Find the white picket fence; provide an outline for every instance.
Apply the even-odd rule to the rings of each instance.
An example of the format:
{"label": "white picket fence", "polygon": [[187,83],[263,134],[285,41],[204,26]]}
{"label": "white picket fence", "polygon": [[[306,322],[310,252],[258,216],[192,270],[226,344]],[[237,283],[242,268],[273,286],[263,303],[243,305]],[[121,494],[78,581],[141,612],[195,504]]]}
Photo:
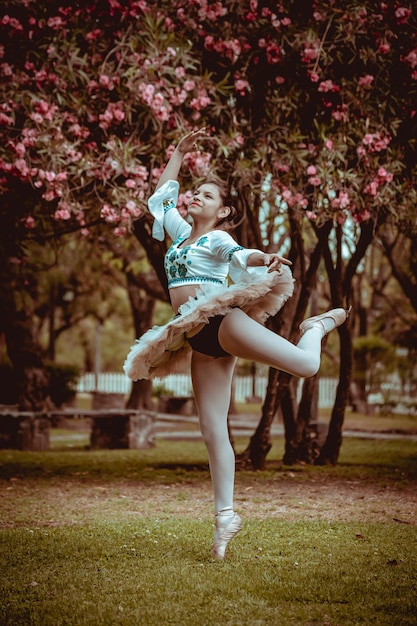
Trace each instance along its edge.
{"label": "white picket fence", "polygon": [[[77,389],[78,393],[90,393],[95,391],[109,393],[129,394],[131,387],[131,381],[125,375],[117,373],[102,373],[97,376],[93,373],[86,373],[81,377]],[[235,400],[242,403],[254,395],[264,399],[267,386],[267,376],[257,376],[255,380],[255,387],[253,391],[253,381],[251,376],[237,376],[234,381],[235,389]],[[176,396],[184,397],[193,395],[190,374],[172,374],[160,379],[154,379],[154,386],[163,385],[164,389]],[[331,408],[334,402],[338,380],[330,378],[321,378],[319,382],[319,408]],[[298,384],[298,391],[300,394],[302,385]]]}

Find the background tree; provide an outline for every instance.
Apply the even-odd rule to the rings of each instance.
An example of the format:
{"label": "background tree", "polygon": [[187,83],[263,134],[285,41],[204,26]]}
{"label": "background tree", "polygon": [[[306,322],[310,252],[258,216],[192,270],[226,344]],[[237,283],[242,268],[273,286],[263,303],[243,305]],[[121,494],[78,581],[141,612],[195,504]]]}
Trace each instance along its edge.
{"label": "background tree", "polygon": [[[189,175],[183,183],[194,181],[215,167],[233,184],[237,201],[248,217],[238,234],[243,243],[273,250],[279,245],[291,255],[300,287],[285,313],[294,313],[292,326],[285,319],[284,332],[292,337],[307,304],[318,270],[318,249],[323,256],[328,282],[325,303],[337,307],[352,299],[352,279],[382,223],[407,217],[415,204],[415,92],[417,58],[415,18],[408,4],[349,1],[288,2],[285,6],[270,2],[178,2],[112,1],[59,4],[11,0],[2,4],[2,132],[1,162],[3,192],[9,199],[2,210],[2,225],[8,225],[9,241],[3,243],[7,276],[14,258],[22,269],[22,246],[31,238],[37,240],[77,228],[87,236],[96,221],[106,222],[118,237],[129,237],[132,220],[140,219],[136,232],[157,274],[163,249],[150,242],[146,199],[181,132],[195,125],[207,125],[213,138],[201,151],[188,156]],[[340,385],[325,446],[320,455],[320,463],[337,461],[352,364],[352,340],[349,325],[339,330],[341,362]],[[280,391],[276,391],[277,374],[272,373],[263,415],[275,415],[276,403],[284,399],[290,382],[281,377]],[[268,449],[254,439],[249,456],[253,460],[256,446],[260,467]],[[261,439],[267,442],[270,423],[266,419]],[[13,298],[9,312],[19,310],[19,299]],[[287,428],[294,430],[295,421],[288,412]],[[310,230],[309,246],[303,234]]]}

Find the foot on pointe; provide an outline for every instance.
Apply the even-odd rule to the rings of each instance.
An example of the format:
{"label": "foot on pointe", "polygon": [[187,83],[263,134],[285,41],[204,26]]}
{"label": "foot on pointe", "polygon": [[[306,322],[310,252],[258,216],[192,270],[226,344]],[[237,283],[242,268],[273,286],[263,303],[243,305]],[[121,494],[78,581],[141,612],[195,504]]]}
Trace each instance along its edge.
{"label": "foot on pointe", "polygon": [[[343,324],[349,316],[351,310],[351,307],[347,310],[340,308],[333,309],[327,312],[308,318],[301,323],[299,328],[302,334],[311,329],[312,328],[320,328],[323,334],[323,337],[329,333],[332,330]],[[325,319],[330,321],[327,325],[324,321]],[[331,320],[333,323],[333,327],[331,324]]]}
{"label": "foot on pointe", "polygon": [[225,525],[221,524],[220,519],[216,517],[216,530],[212,553],[213,557],[220,560],[224,559],[227,546],[230,541],[242,528],[242,521],[240,517],[236,512],[230,517],[230,521]]}

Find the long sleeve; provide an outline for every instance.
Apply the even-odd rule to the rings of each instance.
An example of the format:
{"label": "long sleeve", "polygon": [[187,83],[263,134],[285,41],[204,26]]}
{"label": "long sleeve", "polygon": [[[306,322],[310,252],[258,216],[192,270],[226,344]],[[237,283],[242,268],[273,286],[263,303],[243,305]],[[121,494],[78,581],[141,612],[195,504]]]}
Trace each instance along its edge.
{"label": "long sleeve", "polygon": [[165,235],[164,230],[168,233],[169,237],[174,241],[180,236],[188,236],[192,228],[177,211],[176,206],[178,199],[179,185],[177,181],[169,180],[164,183],[148,200],[148,208],[154,219],[152,230],[152,236],[159,241],[163,241]]}

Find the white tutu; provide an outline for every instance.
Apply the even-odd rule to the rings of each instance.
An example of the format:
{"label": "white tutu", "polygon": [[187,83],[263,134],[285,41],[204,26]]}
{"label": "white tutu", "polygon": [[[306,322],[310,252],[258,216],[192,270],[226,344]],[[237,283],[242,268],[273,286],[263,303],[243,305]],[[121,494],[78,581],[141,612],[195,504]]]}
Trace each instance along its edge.
{"label": "white tutu", "polygon": [[191,298],[181,306],[178,315],[163,326],[155,326],[143,334],[132,347],[123,366],[125,374],[134,381],[164,376],[170,373],[181,371],[189,368],[191,352],[191,348],[186,338],[187,334],[216,315],[224,315],[234,307],[240,308],[252,318],[261,323],[279,311],[293,292],[293,278],[289,268],[283,264],[280,273],[275,271],[268,273],[265,267],[252,267],[240,276],[240,280],[228,286],[205,284],[199,286],[195,298]]}

